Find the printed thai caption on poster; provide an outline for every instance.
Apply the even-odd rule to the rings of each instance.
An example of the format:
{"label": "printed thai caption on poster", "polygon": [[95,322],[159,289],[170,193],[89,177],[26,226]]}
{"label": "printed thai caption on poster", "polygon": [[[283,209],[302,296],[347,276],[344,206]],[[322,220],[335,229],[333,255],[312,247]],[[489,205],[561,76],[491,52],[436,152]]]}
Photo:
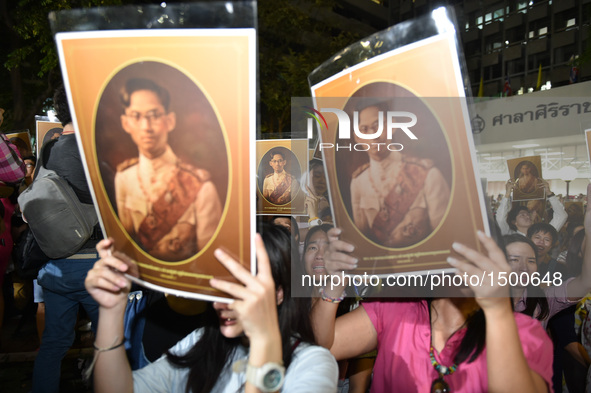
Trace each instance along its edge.
{"label": "printed thai caption on poster", "polygon": [[[442,14],[414,21],[410,25],[396,26],[366,39],[340,52],[310,75],[317,119],[309,119],[309,133],[319,129],[321,140],[319,145],[327,170],[330,197],[335,224],[342,229],[342,239],[355,245],[354,256],[359,259],[358,266],[351,274],[433,273],[451,270],[445,258],[454,254],[451,247],[454,240],[480,250],[476,234],[478,229],[489,233],[485,204],[475,162],[475,154],[461,74],[459,52],[454,26],[441,8]],[[415,37],[411,32],[437,31],[425,37],[420,37],[385,51],[386,43],[398,42],[393,37]],[[347,63],[344,70],[333,74],[320,72],[322,67],[332,71],[339,68],[335,64],[346,58],[367,58],[359,64]],[[366,51],[371,54],[363,57],[356,52]],[[377,48],[373,56],[368,48]]]}
{"label": "printed thai caption on poster", "polygon": [[286,139],[284,140],[260,140],[256,141],[257,147],[257,214],[268,215],[305,215],[305,191],[301,182],[302,176],[307,172],[308,164],[308,139]]}
{"label": "printed thai caption on poster", "polygon": [[63,72],[80,146],[105,235],[115,239],[115,249],[128,255],[138,263],[141,284],[178,295],[213,300],[227,300],[227,295],[211,288],[208,281],[213,277],[236,281],[212,254],[216,248],[223,248],[254,273],[254,166],[256,110],[255,28],[245,29],[181,29],[125,30],[57,33],[56,37]]}
{"label": "printed thai caption on poster", "polygon": [[528,156],[507,160],[509,174],[509,178],[513,181],[513,201],[545,199],[545,191],[544,182],[542,174],[541,156]]}

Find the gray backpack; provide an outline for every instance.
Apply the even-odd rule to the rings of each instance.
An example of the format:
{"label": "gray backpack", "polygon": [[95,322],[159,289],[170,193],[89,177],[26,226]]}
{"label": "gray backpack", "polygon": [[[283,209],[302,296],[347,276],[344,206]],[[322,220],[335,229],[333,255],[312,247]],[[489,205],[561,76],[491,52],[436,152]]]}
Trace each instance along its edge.
{"label": "gray backpack", "polygon": [[32,183],[18,198],[18,202],[24,217],[28,224],[30,229],[41,249],[50,259],[57,259],[64,258],[74,254],[88,241],[93,233],[94,227],[99,221],[93,205],[81,203],[74,191],[67,181],[59,176],[55,171],[45,168],[43,161],[43,152],[52,141],[45,145],[39,156],[38,170]]}

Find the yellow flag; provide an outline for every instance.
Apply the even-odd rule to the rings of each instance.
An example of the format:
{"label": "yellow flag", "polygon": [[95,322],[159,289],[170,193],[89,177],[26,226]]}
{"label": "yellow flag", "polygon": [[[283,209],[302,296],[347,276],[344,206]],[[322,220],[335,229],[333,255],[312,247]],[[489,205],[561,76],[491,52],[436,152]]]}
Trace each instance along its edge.
{"label": "yellow flag", "polygon": [[539,68],[538,77],[537,81],[536,90],[540,90],[542,83],[542,66],[540,63]]}
{"label": "yellow flag", "polygon": [[481,77],[478,93],[478,95],[476,95],[480,98],[483,97],[484,94],[483,89],[483,78]]}

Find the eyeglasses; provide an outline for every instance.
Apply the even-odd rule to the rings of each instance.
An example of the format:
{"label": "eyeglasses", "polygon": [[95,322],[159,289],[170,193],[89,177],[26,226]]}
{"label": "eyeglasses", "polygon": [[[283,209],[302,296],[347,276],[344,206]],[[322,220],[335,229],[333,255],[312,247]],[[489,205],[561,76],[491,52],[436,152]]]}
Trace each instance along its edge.
{"label": "eyeglasses", "polygon": [[141,123],[142,119],[144,118],[149,122],[147,123],[151,125],[159,123],[165,115],[165,112],[151,111],[144,114],[137,112],[133,112],[126,115],[131,121],[137,124]]}
{"label": "eyeglasses", "polygon": [[33,164],[26,164],[24,165],[28,168],[35,167],[35,165]]}
{"label": "eyeglasses", "polygon": [[279,164],[284,162],[284,160],[271,160],[270,162],[273,164],[278,164],[279,162]]}

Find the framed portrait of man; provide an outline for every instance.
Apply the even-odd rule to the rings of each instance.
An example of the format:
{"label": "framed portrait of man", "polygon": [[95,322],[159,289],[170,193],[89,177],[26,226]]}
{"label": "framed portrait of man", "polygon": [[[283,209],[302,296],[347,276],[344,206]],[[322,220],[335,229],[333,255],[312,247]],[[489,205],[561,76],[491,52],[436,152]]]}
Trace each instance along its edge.
{"label": "framed portrait of man", "polygon": [[32,156],[32,147],[30,135],[28,130],[22,130],[20,131],[15,131],[5,134],[8,138],[18,149],[22,157]]}
{"label": "framed portrait of man", "polygon": [[308,141],[304,139],[285,139],[277,140],[257,140],[257,214],[266,215],[290,215],[297,216],[306,214],[304,204],[306,191],[301,188],[305,186],[301,184],[302,177],[307,171]]}
{"label": "framed portrait of man", "polygon": [[209,279],[216,276],[231,279],[229,274],[213,255],[215,248],[224,248],[254,273],[254,169],[256,102],[255,33],[253,29],[180,29],[77,32],[56,34],[62,68],[77,130],[77,136],[105,235],[115,238],[115,248],[132,257],[139,266],[141,284],[186,297],[227,300],[227,296],[209,287]]}
{"label": "framed portrait of man", "polygon": [[55,122],[42,120],[38,120],[36,123],[36,136],[35,140],[36,150],[37,153],[41,151],[41,147],[50,140],[58,138],[61,134],[63,130],[63,127],[60,122]]}
{"label": "framed portrait of man", "polygon": [[450,246],[456,240],[477,249],[481,247],[476,237],[476,230],[489,231],[485,201],[477,168],[467,105],[465,101],[461,64],[462,53],[456,40],[455,31],[446,9],[440,8],[435,14],[375,34],[337,53],[309,76],[320,133],[320,148],[327,173],[330,199],[335,225],[342,229],[341,238],[355,245],[355,255],[359,260],[358,267],[351,271],[352,276],[447,272],[451,269],[445,258],[454,254]]}
{"label": "framed portrait of man", "polygon": [[509,174],[514,183],[513,194],[513,201],[542,199],[545,199],[545,191],[543,183],[541,159],[541,156],[528,156],[507,160]]}

